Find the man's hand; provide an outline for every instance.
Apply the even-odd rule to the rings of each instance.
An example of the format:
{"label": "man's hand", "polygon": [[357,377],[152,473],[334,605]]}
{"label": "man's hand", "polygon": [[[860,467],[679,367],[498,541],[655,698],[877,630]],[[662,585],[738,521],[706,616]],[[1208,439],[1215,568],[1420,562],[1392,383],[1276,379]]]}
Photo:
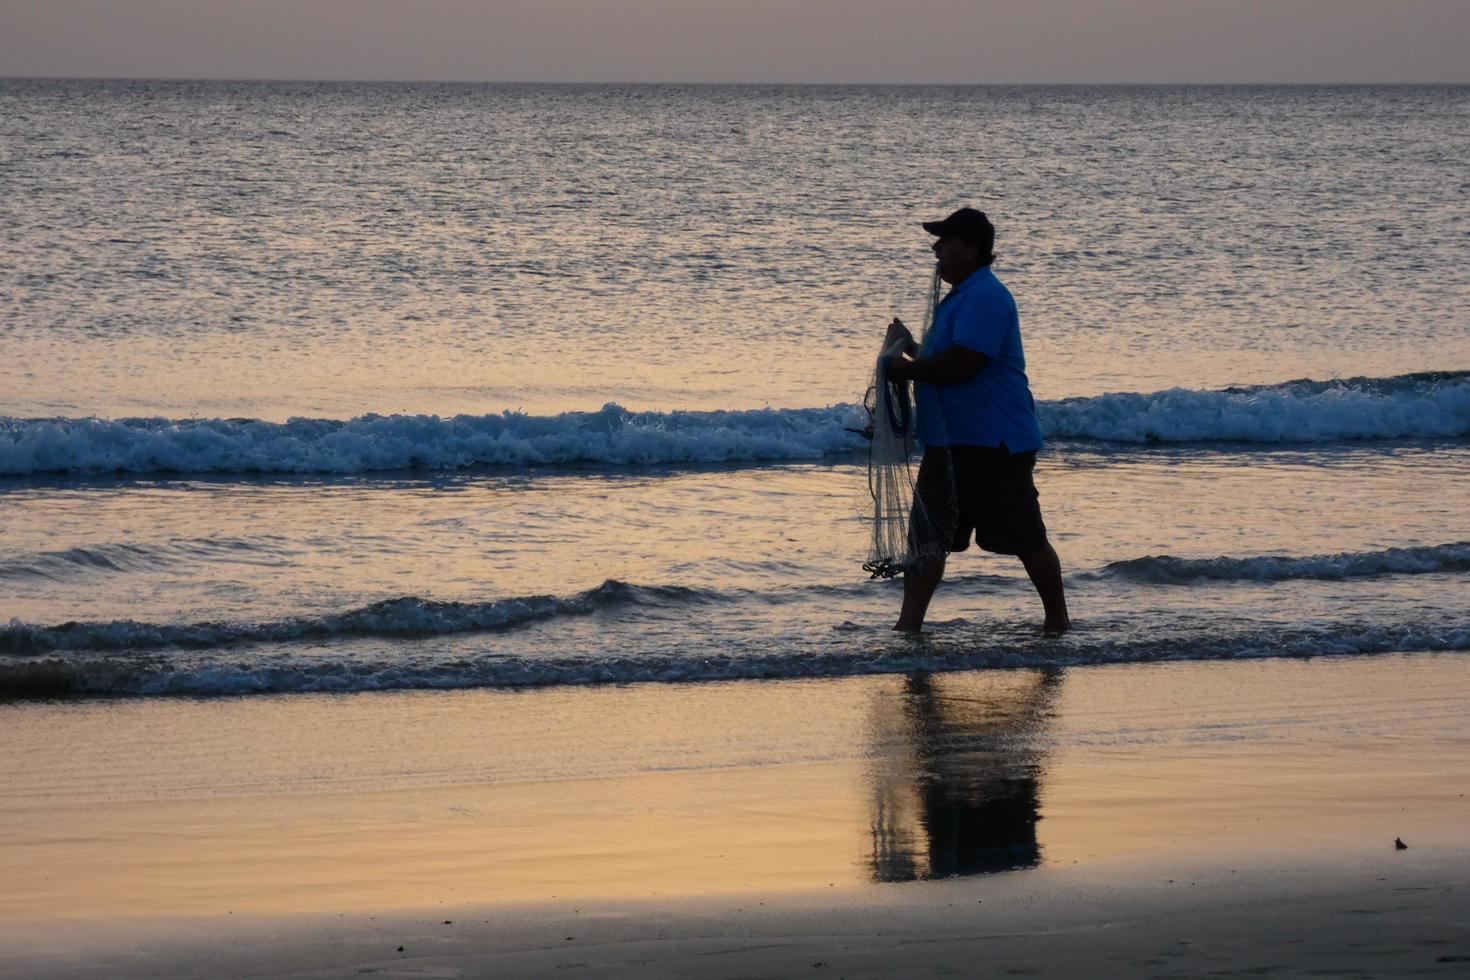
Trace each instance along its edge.
{"label": "man's hand", "polygon": [[885,381],[899,382],[908,380],[910,367],[913,363],[900,354],[895,354],[883,359]]}
{"label": "man's hand", "polygon": [[909,330],[899,318],[895,317],[888,327],[884,343],[885,348],[891,347],[896,341],[901,340],[905,342],[905,352],[915,346],[914,338]]}

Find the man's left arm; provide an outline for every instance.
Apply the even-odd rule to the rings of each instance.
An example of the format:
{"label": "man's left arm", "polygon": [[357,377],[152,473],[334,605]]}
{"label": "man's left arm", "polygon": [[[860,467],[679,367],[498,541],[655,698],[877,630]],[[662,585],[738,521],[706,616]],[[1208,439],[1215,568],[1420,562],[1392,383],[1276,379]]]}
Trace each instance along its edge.
{"label": "man's left arm", "polygon": [[889,359],[889,377],[895,380],[911,380],[936,385],[951,385],[963,383],[977,375],[1000,350],[1005,312],[993,297],[969,295],[960,299],[961,306],[953,314],[953,345],[931,357],[902,362],[897,359]]}

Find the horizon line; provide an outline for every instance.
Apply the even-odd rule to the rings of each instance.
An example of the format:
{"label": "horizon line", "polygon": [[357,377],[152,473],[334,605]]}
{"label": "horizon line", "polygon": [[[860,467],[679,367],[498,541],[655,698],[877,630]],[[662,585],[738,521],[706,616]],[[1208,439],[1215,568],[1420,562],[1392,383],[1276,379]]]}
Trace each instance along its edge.
{"label": "horizon line", "polygon": [[559,86],[600,87],[612,86],[759,87],[853,88],[861,87],[918,88],[1135,87],[1271,87],[1275,88],[1346,87],[1467,87],[1470,81],[1433,80],[1393,81],[1073,81],[1057,82],[1021,81],[960,82],[826,81],[648,81],[610,80],[588,81],[519,79],[349,78],[266,77],[262,76],[116,75],[0,75],[0,81],[208,82],[280,84],[347,84]]}

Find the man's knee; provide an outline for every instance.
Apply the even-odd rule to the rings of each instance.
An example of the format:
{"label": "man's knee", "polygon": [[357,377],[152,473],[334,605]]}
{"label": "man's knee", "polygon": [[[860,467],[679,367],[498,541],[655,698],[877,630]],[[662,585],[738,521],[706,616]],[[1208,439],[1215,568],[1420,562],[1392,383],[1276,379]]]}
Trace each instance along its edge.
{"label": "man's knee", "polygon": [[1022,555],[1021,560],[1028,566],[1040,563],[1059,563],[1059,559],[1053,547],[1049,541],[1044,541],[1040,546]]}
{"label": "man's knee", "polygon": [[926,582],[930,581],[937,582],[942,578],[946,563],[946,556],[942,554],[923,554],[913,558],[905,571],[905,579],[912,577],[918,581]]}

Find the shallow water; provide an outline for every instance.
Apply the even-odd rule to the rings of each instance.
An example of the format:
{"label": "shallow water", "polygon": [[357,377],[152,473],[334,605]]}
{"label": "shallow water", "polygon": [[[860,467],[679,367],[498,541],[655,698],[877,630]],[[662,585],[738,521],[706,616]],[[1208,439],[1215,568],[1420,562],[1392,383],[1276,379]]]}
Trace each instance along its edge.
{"label": "shallow water", "polygon": [[[843,674],[933,668],[1470,648],[1470,221],[1463,212],[1470,90],[1462,87],[973,89],[309,85],[0,81],[0,263],[13,270],[0,294],[0,693],[221,693]],[[1000,228],[998,272],[1018,296],[1030,372],[1049,442],[1037,478],[1080,628],[1062,641],[1037,637],[1038,606],[1015,560],[973,553],[955,560],[924,643],[889,636],[897,587],[866,581],[864,443],[850,432],[882,327],[893,313],[920,320],[929,254],[915,223],[963,203],[986,207]]]}

